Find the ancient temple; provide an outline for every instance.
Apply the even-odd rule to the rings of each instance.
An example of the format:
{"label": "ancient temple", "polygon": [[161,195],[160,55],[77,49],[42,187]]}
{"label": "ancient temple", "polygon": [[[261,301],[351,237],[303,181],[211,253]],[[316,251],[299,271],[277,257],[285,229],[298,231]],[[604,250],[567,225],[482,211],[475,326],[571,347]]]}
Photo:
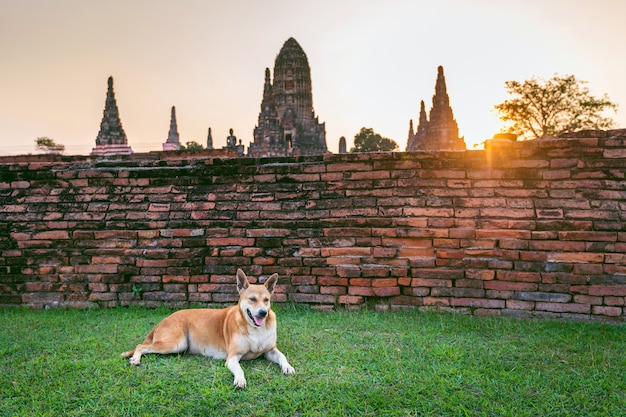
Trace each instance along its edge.
{"label": "ancient temple", "polygon": [[435,89],[435,93],[432,99],[432,106],[428,117],[423,99],[420,104],[420,111],[419,120],[416,133],[414,130],[413,120],[410,120],[409,132],[406,151],[433,150],[466,150],[464,138],[458,136],[458,126],[453,114],[447,91],[443,67],[439,65]]}
{"label": "ancient temple", "polygon": [[104,110],[99,132],[96,141],[96,147],[92,149],[91,155],[96,156],[104,156],[120,154],[132,154],[133,152],[127,143],[127,138],[122,126],[116,101],[113,89],[113,77],[108,77],[108,87]]}
{"label": "ancient temple", "polygon": [[165,143],[163,143],[163,151],[174,151],[180,149],[180,139],[179,134],[177,128],[176,114],[175,110],[175,106],[172,106],[171,111],[171,115],[170,126],[167,139]]}
{"label": "ancient temple", "polygon": [[325,134],[325,123],[320,123],[314,112],[313,105],[311,76],[307,56],[294,38],[289,38],[284,44],[276,58],[274,66],[274,78],[272,83],[269,68],[266,68],[263,95],[258,122],[253,132],[254,141],[250,143],[248,152],[249,157],[317,155],[327,153],[327,148]]}

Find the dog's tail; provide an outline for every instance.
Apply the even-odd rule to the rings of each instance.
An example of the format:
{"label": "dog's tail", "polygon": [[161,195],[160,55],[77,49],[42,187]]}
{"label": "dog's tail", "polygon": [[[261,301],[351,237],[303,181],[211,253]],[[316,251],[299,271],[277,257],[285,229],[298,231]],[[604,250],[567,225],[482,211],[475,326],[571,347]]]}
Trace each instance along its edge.
{"label": "dog's tail", "polygon": [[[153,337],[154,331],[153,329],[147,336],[143,343],[144,344],[151,344],[153,341]],[[132,357],[135,351],[135,349],[132,350],[124,352],[121,353],[121,357],[126,358]]]}

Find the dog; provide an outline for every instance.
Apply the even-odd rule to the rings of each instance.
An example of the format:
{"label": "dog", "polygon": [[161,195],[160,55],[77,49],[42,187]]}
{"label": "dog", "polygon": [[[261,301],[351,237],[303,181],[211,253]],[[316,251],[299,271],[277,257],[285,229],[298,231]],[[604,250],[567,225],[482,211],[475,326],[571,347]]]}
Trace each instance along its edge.
{"label": "dog", "polygon": [[290,365],[285,356],[276,346],[277,335],[276,328],[276,315],[271,309],[271,298],[278,280],[278,274],[274,274],[267,279],[264,284],[250,284],[244,272],[239,268],[236,274],[239,297],[238,304],[222,309],[189,309],[177,311],[164,319],[149,333],[142,344],[137,345],[135,349],[122,353],[121,357],[128,358],[131,365],[139,365],[142,355],[149,353],[167,354],[187,352],[191,354],[201,354],[215,359],[226,360],[225,364],[234,376],[234,386],[242,389],[246,387],[246,379],[239,360],[251,360],[263,355],[270,361],[278,364],[285,375],[295,374],[294,368]]}

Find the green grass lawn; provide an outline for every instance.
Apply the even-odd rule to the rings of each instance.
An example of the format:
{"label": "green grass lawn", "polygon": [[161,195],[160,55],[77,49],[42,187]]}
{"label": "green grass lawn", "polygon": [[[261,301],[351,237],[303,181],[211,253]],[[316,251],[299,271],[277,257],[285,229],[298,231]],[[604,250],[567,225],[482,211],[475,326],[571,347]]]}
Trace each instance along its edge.
{"label": "green grass lawn", "polygon": [[21,416],[335,416],[626,416],[626,326],[575,322],[538,321],[419,312],[315,312],[304,308],[284,306],[276,309],[279,319],[279,347],[296,369],[296,376],[283,376],[278,366],[263,359],[242,363],[249,387],[242,391],[232,387],[233,378],[223,362],[192,355],[145,356],[140,367],[132,367],[118,355],[141,342],[149,330],[172,310],[130,308],[83,310],[52,310],[0,309],[0,416]]}

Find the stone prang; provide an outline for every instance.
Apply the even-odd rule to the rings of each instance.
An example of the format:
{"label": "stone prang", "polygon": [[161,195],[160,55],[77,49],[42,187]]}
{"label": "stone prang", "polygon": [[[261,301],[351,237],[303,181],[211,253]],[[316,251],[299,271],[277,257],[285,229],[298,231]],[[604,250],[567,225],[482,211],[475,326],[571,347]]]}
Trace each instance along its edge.
{"label": "stone prang", "polygon": [[91,155],[100,156],[104,156],[116,154],[132,154],[132,150],[127,143],[127,138],[122,125],[113,89],[113,77],[108,77],[108,87],[104,110],[99,132],[96,139],[96,147],[92,149]]}
{"label": "stone prang", "polygon": [[293,38],[289,38],[284,44],[275,61],[273,83],[271,80],[269,67],[265,71],[265,78],[263,96],[258,122],[253,132],[254,140],[249,146],[248,157],[319,155],[327,153],[324,123],[319,123],[313,108],[311,75],[307,57],[298,42]]}
{"label": "stone prang", "polygon": [[457,123],[454,117],[447,91],[443,67],[439,65],[437,79],[435,89],[435,93],[432,99],[432,106],[428,117],[427,117],[423,99],[420,104],[420,112],[417,132],[414,132],[412,119],[410,124],[406,151],[434,150],[466,150],[465,139],[459,136]]}

